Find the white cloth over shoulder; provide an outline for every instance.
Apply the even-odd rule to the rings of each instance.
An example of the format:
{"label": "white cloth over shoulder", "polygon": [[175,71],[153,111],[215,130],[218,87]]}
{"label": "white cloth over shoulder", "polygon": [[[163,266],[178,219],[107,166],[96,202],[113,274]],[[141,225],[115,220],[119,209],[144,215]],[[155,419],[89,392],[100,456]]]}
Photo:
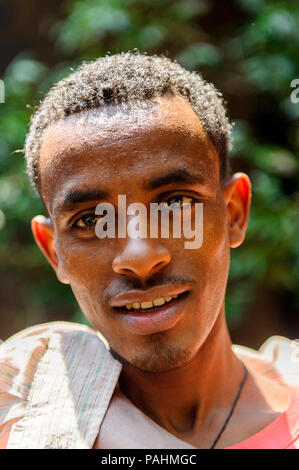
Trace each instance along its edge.
{"label": "white cloth over shoulder", "polygon": [[114,359],[96,332],[83,325],[66,322],[52,322],[25,329],[7,340],[0,346],[0,433],[7,423],[16,420],[11,430],[7,448],[12,449],[35,448],[90,448],[95,440],[115,386],[121,369],[121,363]]}

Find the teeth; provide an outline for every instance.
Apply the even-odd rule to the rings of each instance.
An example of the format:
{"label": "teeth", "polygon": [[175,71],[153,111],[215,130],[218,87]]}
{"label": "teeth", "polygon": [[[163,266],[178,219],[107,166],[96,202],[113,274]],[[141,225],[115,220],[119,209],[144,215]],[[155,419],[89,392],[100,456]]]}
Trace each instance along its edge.
{"label": "teeth", "polygon": [[144,309],[151,308],[153,307],[153,303],[150,301],[146,302],[142,302],[141,304],[141,308]]}
{"label": "teeth", "polygon": [[142,309],[149,309],[153,307],[154,306],[161,306],[165,304],[166,302],[170,302],[172,299],[176,299],[179,295],[176,295],[172,296],[168,296],[163,298],[159,298],[152,301],[142,302],[143,303],[135,302],[131,304],[127,304],[126,307],[127,310],[131,310],[132,308],[137,310]]}

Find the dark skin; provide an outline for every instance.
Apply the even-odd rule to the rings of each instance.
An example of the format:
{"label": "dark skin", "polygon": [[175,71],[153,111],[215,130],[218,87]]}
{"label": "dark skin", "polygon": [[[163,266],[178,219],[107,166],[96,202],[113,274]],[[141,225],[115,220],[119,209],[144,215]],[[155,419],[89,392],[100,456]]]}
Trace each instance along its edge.
{"label": "dark skin", "polygon": [[[48,128],[44,136],[40,160],[42,196],[50,218],[36,216],[32,221],[32,229],[36,242],[56,272],[59,281],[70,285],[82,310],[94,328],[102,333],[109,343],[112,351],[123,363],[119,384],[122,391],[137,407],[167,431],[199,448],[209,448],[222,426],[230,410],[244,374],[242,362],[233,352],[225,318],[224,301],[229,267],[230,249],[238,246],[243,242],[248,222],[251,190],[249,178],[245,173],[236,173],[226,182],[221,181],[218,155],[190,104],[182,97],[165,96],[126,110],[111,105],[104,110],[88,111],[55,123]],[[150,202],[166,201],[171,197],[191,197],[195,202],[204,202],[203,245],[197,250],[185,250],[183,239],[97,239],[94,229],[83,230],[82,216],[92,212],[99,202],[108,201],[116,206],[118,193],[127,195],[127,205],[138,201],[149,207]],[[187,287],[188,291],[182,316],[172,327],[149,334],[135,334],[108,303],[114,295],[134,289],[145,290],[153,286],[171,286],[179,284]],[[288,390],[258,374],[247,360],[249,375],[241,396],[232,418],[216,447],[223,448],[245,439],[271,423],[288,405]],[[102,190],[101,198],[74,203],[72,207],[63,207],[63,202],[69,190]],[[173,181],[161,182],[161,176],[174,174]],[[80,218],[79,227],[70,225]],[[187,173],[193,177],[187,181]]]}

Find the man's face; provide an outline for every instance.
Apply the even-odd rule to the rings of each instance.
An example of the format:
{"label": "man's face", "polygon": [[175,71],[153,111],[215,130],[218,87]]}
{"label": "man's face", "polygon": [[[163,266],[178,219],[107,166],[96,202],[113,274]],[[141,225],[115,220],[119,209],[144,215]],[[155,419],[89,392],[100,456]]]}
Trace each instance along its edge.
{"label": "man's face", "polygon": [[[41,151],[40,166],[42,182],[42,194],[52,222],[57,262],[57,272],[71,287],[82,310],[93,327],[104,335],[112,349],[122,358],[139,368],[150,371],[160,371],[179,366],[192,359],[209,334],[223,305],[229,265],[229,251],[230,247],[227,210],[219,175],[219,158],[191,106],[182,97],[163,97],[126,109],[111,105],[103,110],[87,111],[50,125],[45,135]],[[198,249],[184,249],[184,238],[113,238],[99,239],[91,222],[96,222],[95,207],[102,202],[112,203],[117,211],[118,195],[126,195],[127,205],[133,202],[143,203],[148,209],[153,202],[193,201],[203,203],[203,245]],[[148,301],[171,296],[175,292],[182,292],[177,297],[147,314],[115,305],[133,303],[135,299]]]}

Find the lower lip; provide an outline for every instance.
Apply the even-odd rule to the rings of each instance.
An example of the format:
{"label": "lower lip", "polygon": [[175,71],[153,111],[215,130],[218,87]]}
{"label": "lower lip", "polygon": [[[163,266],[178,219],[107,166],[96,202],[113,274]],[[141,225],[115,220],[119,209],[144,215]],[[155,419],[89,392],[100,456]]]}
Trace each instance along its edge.
{"label": "lower lip", "polygon": [[161,332],[173,328],[182,316],[185,308],[187,295],[185,293],[182,297],[165,304],[155,311],[148,313],[118,312],[121,321],[125,323],[126,328],[135,334],[146,335]]}

